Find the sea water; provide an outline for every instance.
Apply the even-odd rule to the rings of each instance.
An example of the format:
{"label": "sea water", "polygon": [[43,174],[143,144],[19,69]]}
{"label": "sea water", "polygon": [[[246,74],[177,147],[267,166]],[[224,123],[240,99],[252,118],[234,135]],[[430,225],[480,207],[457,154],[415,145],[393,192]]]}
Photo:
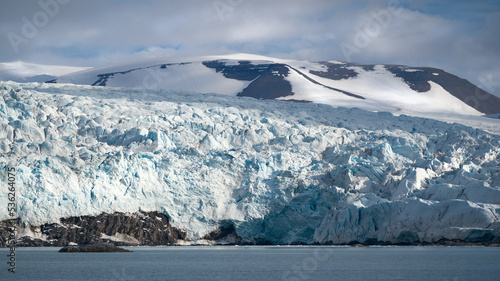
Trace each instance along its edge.
{"label": "sea water", "polygon": [[8,272],[7,260],[8,249],[0,249],[2,263],[0,275],[0,280],[113,280],[117,281],[126,280],[262,280],[443,280],[500,280],[500,248],[474,247],[313,247],[304,246],[270,247],[259,246],[255,247],[227,246],[225,247],[127,247],[132,253],[58,253],[59,248],[17,248],[15,274]]}

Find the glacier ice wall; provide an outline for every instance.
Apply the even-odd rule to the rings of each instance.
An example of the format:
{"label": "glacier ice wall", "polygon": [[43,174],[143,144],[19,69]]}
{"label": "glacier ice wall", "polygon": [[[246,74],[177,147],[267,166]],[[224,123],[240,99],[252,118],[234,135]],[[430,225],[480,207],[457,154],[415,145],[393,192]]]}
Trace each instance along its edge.
{"label": "glacier ice wall", "polygon": [[[373,242],[410,243],[418,241],[434,242],[444,238],[476,241],[500,236],[500,137],[474,128],[428,119],[369,112],[358,109],[334,108],[325,105],[259,100],[213,95],[66,85],[0,83],[0,167],[13,166],[17,168],[18,192],[18,215],[23,223],[34,225],[76,215],[95,215],[105,212],[161,211],[170,217],[174,226],[186,230],[190,239],[197,239],[223,225],[233,224],[238,235],[248,242],[283,244],[294,243],[330,243]],[[8,218],[5,208],[0,208],[0,220]],[[5,172],[1,174],[0,185],[6,186]],[[1,192],[0,201],[6,203],[7,193]]]}

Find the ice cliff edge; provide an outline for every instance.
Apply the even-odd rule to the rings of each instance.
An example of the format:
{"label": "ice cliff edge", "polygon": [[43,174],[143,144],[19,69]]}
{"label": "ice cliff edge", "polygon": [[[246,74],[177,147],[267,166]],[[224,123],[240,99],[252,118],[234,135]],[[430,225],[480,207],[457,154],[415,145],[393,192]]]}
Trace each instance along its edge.
{"label": "ice cliff edge", "polygon": [[[120,212],[162,212],[173,226],[187,233],[186,240],[195,241],[224,226],[234,227],[235,234],[245,243],[304,244],[393,243],[417,243],[450,240],[495,243],[500,235],[500,137],[475,128],[428,119],[315,104],[268,101],[208,94],[204,95],[163,91],[66,85],[0,83],[0,168],[16,167],[18,215],[21,224],[27,227],[59,222],[62,218]],[[8,219],[6,208],[0,208],[0,220]],[[6,186],[5,172],[1,172],[0,185]],[[48,239],[48,235],[38,232],[37,239]],[[7,194],[2,192],[0,200],[5,205]],[[35,236],[31,230],[23,234]]]}

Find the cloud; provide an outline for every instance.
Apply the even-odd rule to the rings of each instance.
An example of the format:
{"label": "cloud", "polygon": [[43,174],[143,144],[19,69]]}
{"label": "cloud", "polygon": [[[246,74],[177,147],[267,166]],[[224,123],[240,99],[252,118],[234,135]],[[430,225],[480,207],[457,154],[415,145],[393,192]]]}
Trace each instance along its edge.
{"label": "cloud", "polygon": [[[500,94],[494,81],[500,81],[499,33],[500,29],[500,4],[495,1],[436,1],[359,0],[355,1],[339,0],[314,0],[308,1],[286,0],[220,0],[162,1],[158,0],[138,1],[115,0],[103,1],[48,0],[32,1],[2,0],[0,6],[0,62],[21,61],[36,63],[87,66],[97,66],[133,60],[163,56],[189,56],[245,52],[287,58],[310,60],[349,60],[366,63],[389,63],[439,67],[480,84],[480,77],[491,77],[490,90]],[[369,42],[362,46],[355,46],[360,32],[369,31]],[[31,38],[25,37],[26,21],[39,25]],[[347,59],[344,45],[349,44],[357,48]],[[377,19],[374,15],[390,11],[390,20]],[[12,45],[12,33],[26,40]],[[44,9],[48,4],[54,10],[57,4],[57,12],[51,14]],[[43,13],[47,14],[46,23],[43,17]]]}

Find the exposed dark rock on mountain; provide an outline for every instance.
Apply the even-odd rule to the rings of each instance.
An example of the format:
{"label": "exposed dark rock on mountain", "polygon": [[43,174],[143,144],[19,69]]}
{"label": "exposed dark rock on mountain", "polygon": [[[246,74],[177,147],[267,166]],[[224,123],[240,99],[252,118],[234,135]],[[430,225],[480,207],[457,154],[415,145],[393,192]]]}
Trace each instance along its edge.
{"label": "exposed dark rock on mountain", "polygon": [[[405,93],[410,88],[414,94],[422,100],[422,110],[435,106],[432,101],[451,95],[457,98],[452,104],[443,104],[439,110],[443,112],[447,111],[462,114],[478,114],[472,108],[484,114],[500,113],[500,98],[490,94],[466,80],[439,69],[428,67],[412,67],[401,65],[381,65],[333,62],[313,62],[286,60],[264,57],[240,56],[187,58],[183,61],[178,59],[162,59],[96,68],[77,73],[67,75],[47,81],[51,83],[71,83],[104,86],[158,89],[173,91],[200,93],[215,93],[264,99],[306,100],[338,106],[345,98],[339,93],[355,98],[349,106],[372,110],[376,103],[380,103],[379,107],[391,112],[409,111],[413,112],[415,108],[407,95],[393,96],[391,101],[402,106],[387,107],[386,100],[377,98],[385,95],[387,88],[377,86],[377,84],[385,85],[396,92]],[[419,94],[431,90],[431,81],[440,86],[446,91],[432,91],[428,97]],[[364,85],[361,89],[356,87],[358,83]],[[341,83],[349,79],[353,83]],[[409,86],[402,85],[401,80]],[[234,80],[245,82],[240,84]],[[323,79],[333,80],[327,82]],[[434,96],[438,92],[438,97]]]}
{"label": "exposed dark rock on mountain", "polygon": [[373,71],[375,65],[368,65],[349,63],[342,64],[326,62],[321,62],[321,64],[327,67],[327,71],[319,71],[311,70],[310,73],[317,76],[334,80],[339,80],[353,78],[357,77],[358,73],[351,67],[355,66],[360,67],[366,71]]}
{"label": "exposed dark rock on mountain", "polygon": [[290,66],[287,66],[291,69],[295,71],[306,79],[314,84],[320,85],[328,89],[332,90],[345,94],[345,95],[353,97],[364,100],[365,98],[361,96],[342,90],[322,84],[317,81],[313,79],[309,76],[298,70]]}
{"label": "exposed dark rock on mountain", "polygon": [[223,61],[208,61],[203,63],[206,67],[214,69],[218,72],[222,72],[225,78],[247,81],[253,81],[244,90],[236,95],[241,96],[246,96],[261,99],[272,99],[294,95],[291,84],[283,78],[288,76],[289,70],[286,65],[274,63],[254,65],[247,61],[239,61],[237,65],[228,65]]}
{"label": "exposed dark rock on mountain", "polygon": [[494,96],[483,90],[466,80],[439,69],[426,67],[418,68],[411,68],[403,66],[385,66],[388,70],[404,80],[408,84],[412,90],[419,92],[425,92],[429,91],[431,87],[429,81],[431,81],[439,85],[454,96],[475,109],[486,114],[492,114],[500,112],[500,98]]}
{"label": "exposed dark rock on mountain", "polygon": [[[61,219],[60,223],[45,224],[38,227],[30,227],[32,232],[44,239],[33,239],[30,237],[21,237],[17,244],[20,246],[63,246],[73,243],[80,245],[94,244],[100,241],[107,241],[111,240],[118,245],[170,245],[186,238],[186,233],[171,226],[167,216],[159,212],[149,212],[151,213],[139,212],[141,213],[125,214],[126,213],[103,214],[96,216],[86,216],[72,217]],[[0,229],[0,236],[4,242],[9,233],[7,229],[2,226]]]}
{"label": "exposed dark rock on mountain", "polygon": [[[442,87],[451,94],[465,103],[477,110],[486,114],[492,114],[500,112],[500,98],[490,94],[464,79],[458,77],[440,69],[427,67],[411,67],[400,65],[383,65],[389,71],[409,85],[412,90],[422,93],[429,91],[431,88],[430,81],[434,82]],[[358,73],[353,67],[360,67],[365,71],[374,71],[375,65],[358,64],[350,63],[340,63],[320,62],[328,69],[325,71],[319,71],[311,70],[310,73],[314,75],[333,80],[340,80],[354,78],[358,77]]]}

